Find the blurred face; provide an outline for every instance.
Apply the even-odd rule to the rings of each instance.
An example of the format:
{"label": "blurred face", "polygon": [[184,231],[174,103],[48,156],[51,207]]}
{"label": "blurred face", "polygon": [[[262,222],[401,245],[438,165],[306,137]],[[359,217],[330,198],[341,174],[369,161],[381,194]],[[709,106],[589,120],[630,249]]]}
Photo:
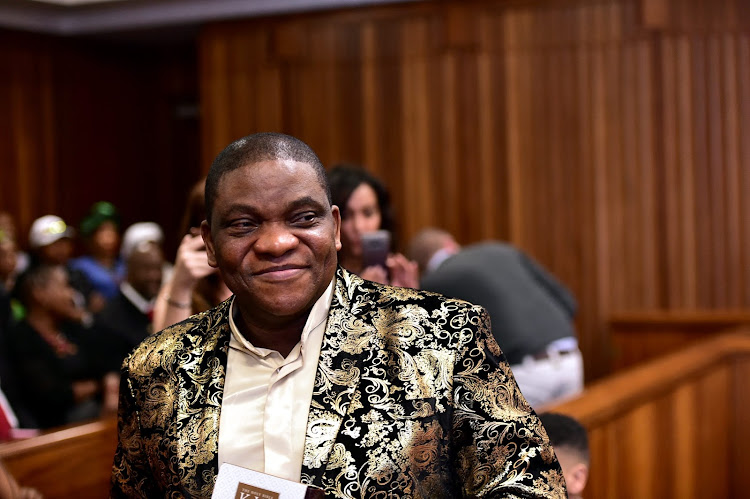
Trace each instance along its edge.
{"label": "blurred face", "polygon": [[47,282],[39,286],[33,290],[33,295],[38,304],[51,314],[60,319],[78,320],[80,313],[75,303],[75,292],[68,282],[68,277],[66,271],[61,267],[54,268],[48,277]]}
{"label": "blurred face", "polygon": [[73,253],[73,243],[72,239],[64,237],[46,246],[39,248],[39,254],[42,260],[43,261],[52,264],[62,265],[68,262]]}
{"label": "blurred face", "polygon": [[102,223],[92,236],[92,250],[95,255],[100,255],[113,256],[117,254],[119,248],[120,238],[116,225],[112,221],[107,221]]}
{"label": "blurred face", "polygon": [[369,184],[362,183],[352,193],[343,211],[341,231],[344,250],[356,257],[362,255],[361,240],[361,234],[380,230],[382,219],[376,192]]}
{"label": "blurred face", "polygon": [[236,304],[247,322],[249,317],[256,325],[269,328],[282,327],[305,318],[313,304],[323,293],[333,278],[336,270],[339,242],[340,218],[338,208],[330,206],[325,192],[313,168],[308,164],[285,160],[270,160],[245,166],[225,174],[219,183],[211,221],[202,225],[202,233],[206,244],[209,264],[218,268],[225,283],[236,296]]}
{"label": "blurred face", "polygon": [[5,240],[0,243],[0,279],[5,279],[14,272],[17,262],[17,251],[15,243],[11,240]]}
{"label": "blurred face", "polygon": [[154,244],[146,244],[135,249],[128,260],[128,271],[127,280],[130,284],[141,296],[147,300],[151,300],[158,294],[162,280],[163,255],[159,247]]}

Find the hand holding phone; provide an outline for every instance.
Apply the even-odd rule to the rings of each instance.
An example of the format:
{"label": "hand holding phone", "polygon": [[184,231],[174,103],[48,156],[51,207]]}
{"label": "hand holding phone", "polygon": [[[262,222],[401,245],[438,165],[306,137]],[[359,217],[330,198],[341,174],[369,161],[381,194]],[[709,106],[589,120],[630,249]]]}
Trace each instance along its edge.
{"label": "hand holding phone", "polygon": [[391,233],[385,230],[380,230],[372,232],[361,234],[361,240],[363,267],[377,266],[386,267],[386,261],[390,251],[391,239]]}

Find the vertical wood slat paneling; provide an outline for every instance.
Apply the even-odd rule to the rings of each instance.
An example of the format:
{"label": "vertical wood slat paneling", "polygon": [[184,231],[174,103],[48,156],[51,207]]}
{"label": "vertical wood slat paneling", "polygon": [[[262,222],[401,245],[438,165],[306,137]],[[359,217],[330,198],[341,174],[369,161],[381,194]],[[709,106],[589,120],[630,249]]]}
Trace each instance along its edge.
{"label": "vertical wood slat paneling", "polygon": [[[35,218],[52,213],[62,216],[69,223],[76,225],[92,203],[104,199],[114,202],[121,212],[123,224],[152,219],[164,226],[170,258],[178,240],[179,224],[187,187],[198,178],[198,160],[189,152],[198,138],[197,127],[190,128],[189,119],[177,117],[176,107],[195,103],[195,64],[191,50],[170,52],[163,68],[157,63],[162,53],[114,48],[107,51],[56,38],[0,30],[0,66],[4,70],[0,82],[0,109],[3,125],[0,129],[0,210],[11,212],[18,227],[18,243],[26,249],[28,229]],[[167,76],[171,70],[178,80],[190,82],[180,89],[171,88]]]}
{"label": "vertical wood slat paneling", "polygon": [[[590,379],[608,372],[611,354],[605,321],[611,312],[632,309],[688,309],[750,307],[750,224],[749,179],[750,63],[747,36],[727,13],[738,11],[732,0],[708,13],[695,2],[678,11],[673,0],[645,9],[639,0],[507,3],[500,0],[378,7],[212,25],[200,37],[205,166],[217,151],[238,136],[267,129],[283,130],[311,143],[327,165],[344,159],[364,164],[388,183],[401,223],[401,243],[424,225],[441,225],[467,243],[487,238],[507,239],[530,252],[572,288],[582,304],[578,325]],[[233,95],[242,92],[254,119],[240,120]],[[244,55],[231,57],[239,46]]]}
{"label": "vertical wood slat paneling", "polygon": [[750,190],[750,134],[750,64],[746,63],[750,60],[750,38],[747,34],[743,34],[739,37],[738,62],[738,81],[740,101],[738,107],[740,124],[739,128],[741,135],[739,140],[740,152],[740,177],[739,187],[742,193],[740,211],[741,216],[740,229],[742,235],[740,243],[741,253],[741,259],[735,271],[740,275],[740,279],[743,284],[742,293],[742,304],[750,299],[750,251],[746,251],[750,244],[750,198],[747,194]]}

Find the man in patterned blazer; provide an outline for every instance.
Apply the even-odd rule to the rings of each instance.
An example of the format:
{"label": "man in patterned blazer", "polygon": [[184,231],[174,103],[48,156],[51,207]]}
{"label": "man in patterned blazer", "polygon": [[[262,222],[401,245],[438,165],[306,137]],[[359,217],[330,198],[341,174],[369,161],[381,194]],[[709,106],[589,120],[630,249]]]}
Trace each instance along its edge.
{"label": "man in patterned blazer", "polygon": [[234,296],[215,308],[192,317],[145,340],[124,362],[119,411],[119,439],[112,476],[112,497],[210,497],[221,464],[229,463],[322,488],[329,498],[565,497],[564,481],[542,425],[520,393],[502,353],[490,333],[489,319],[483,308],[435,294],[385,286],[363,280],[336,266],[341,212],[331,205],[325,170],[314,152],[298,139],[280,134],[256,134],[231,143],[213,162],[206,183],[207,220],[202,227],[209,263],[217,267]]}

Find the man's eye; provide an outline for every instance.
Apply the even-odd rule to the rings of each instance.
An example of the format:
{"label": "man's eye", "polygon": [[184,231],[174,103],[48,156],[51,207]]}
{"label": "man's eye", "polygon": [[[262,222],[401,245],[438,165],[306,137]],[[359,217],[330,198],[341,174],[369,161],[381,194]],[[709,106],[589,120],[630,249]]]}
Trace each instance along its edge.
{"label": "man's eye", "polygon": [[236,220],[238,221],[234,221],[230,224],[230,228],[235,229],[249,229],[254,227],[255,225],[252,221],[248,220]]}
{"label": "man's eye", "polygon": [[302,214],[301,214],[294,218],[293,222],[296,224],[305,225],[309,225],[314,223],[318,218],[316,214],[311,212],[307,212]]}

